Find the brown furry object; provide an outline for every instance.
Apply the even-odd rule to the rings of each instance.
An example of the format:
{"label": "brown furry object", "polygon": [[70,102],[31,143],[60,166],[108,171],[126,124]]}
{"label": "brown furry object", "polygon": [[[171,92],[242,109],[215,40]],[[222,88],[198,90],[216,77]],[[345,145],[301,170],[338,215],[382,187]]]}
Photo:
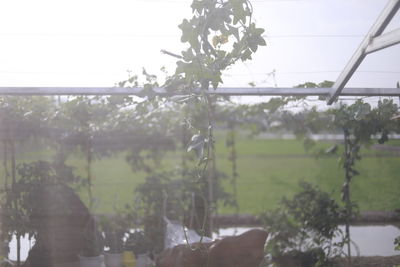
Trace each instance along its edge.
{"label": "brown furry object", "polygon": [[39,209],[33,211],[31,219],[37,231],[37,239],[35,244],[29,252],[28,257],[22,267],[52,267],[59,263],[78,261],[78,256],[82,250],[82,246],[84,243],[84,231],[94,227],[94,220],[89,211],[74,191],[67,186],[58,184],[43,186],[38,194],[37,199],[41,204]]}
{"label": "brown furry object", "polygon": [[210,243],[194,244],[190,246],[188,245],[179,245],[164,251],[157,257],[156,266],[159,267],[233,267],[258,267],[263,258],[264,251],[264,247],[268,234],[265,230],[253,229],[237,236],[230,236]]}

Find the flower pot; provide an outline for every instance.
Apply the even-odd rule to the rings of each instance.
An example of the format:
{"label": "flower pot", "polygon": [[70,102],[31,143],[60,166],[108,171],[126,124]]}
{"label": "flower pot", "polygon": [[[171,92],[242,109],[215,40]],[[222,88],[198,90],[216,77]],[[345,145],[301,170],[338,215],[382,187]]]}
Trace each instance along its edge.
{"label": "flower pot", "polygon": [[137,267],[150,267],[152,262],[150,258],[147,253],[145,254],[141,254],[137,255],[136,266]]}
{"label": "flower pot", "polygon": [[58,263],[54,263],[53,267],[79,267],[81,266],[79,261],[74,261],[76,262],[66,262]]}
{"label": "flower pot", "polygon": [[103,265],[104,260],[104,256],[102,255],[92,257],[80,256],[79,254],[79,257],[80,267],[104,267],[104,263]]}
{"label": "flower pot", "polygon": [[122,259],[123,267],[136,267],[136,260],[134,255],[133,252],[129,251],[125,251],[124,250]]}
{"label": "flower pot", "polygon": [[121,253],[105,253],[104,258],[105,266],[108,267],[122,267],[122,260],[123,254]]}

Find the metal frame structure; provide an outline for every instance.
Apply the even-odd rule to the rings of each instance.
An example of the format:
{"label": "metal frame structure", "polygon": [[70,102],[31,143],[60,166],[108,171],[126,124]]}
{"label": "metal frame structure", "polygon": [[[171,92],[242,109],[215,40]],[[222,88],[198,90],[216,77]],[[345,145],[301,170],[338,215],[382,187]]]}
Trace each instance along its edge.
{"label": "metal frame structure", "polygon": [[[330,106],[340,96],[400,96],[400,88],[345,88],[345,86],[365,57],[366,55],[400,43],[400,28],[384,34],[382,34],[387,26],[400,8],[400,0],[390,0],[354,54],[337,79],[332,88],[295,88],[287,87],[283,88],[275,87],[241,88],[220,88],[208,91],[209,94],[236,96],[303,96],[324,96],[328,98],[327,102]],[[143,88],[105,87],[0,87],[0,95],[98,95],[141,95]],[[175,94],[161,88],[157,88],[153,90],[158,94],[167,96]]]}
{"label": "metal frame structure", "polygon": [[[142,95],[143,88],[137,87],[0,87],[0,95],[13,95],[17,96],[38,95],[138,95],[138,96]],[[216,90],[210,89],[207,93],[211,95],[232,96],[232,95],[241,96],[275,96],[279,95],[284,96],[328,96],[332,88],[304,88],[282,87],[254,87],[248,88],[226,87],[216,88]],[[346,88],[339,94],[342,96],[400,96],[400,88]],[[163,88],[153,88],[154,92],[158,95],[165,96],[170,96],[178,94],[176,93],[167,91]],[[195,91],[192,93],[200,93],[199,91]]]}
{"label": "metal frame structure", "polygon": [[388,33],[382,34],[385,29],[397,12],[400,7],[400,0],[389,0],[389,1],[374,24],[370,29],[366,36],[336,81],[329,93],[328,105],[333,103],[341,93],[346,84],[352,76],[367,54],[378,51],[396,44],[400,43],[400,29],[394,30]]}

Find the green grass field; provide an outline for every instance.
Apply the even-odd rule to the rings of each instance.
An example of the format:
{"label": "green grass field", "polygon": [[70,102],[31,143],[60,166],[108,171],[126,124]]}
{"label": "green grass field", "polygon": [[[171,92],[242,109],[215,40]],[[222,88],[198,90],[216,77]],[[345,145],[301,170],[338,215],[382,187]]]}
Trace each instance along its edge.
{"label": "green grass field", "polygon": [[[238,198],[240,213],[256,214],[266,210],[274,209],[283,197],[290,197],[300,189],[298,184],[301,180],[310,182],[317,185],[325,191],[332,192],[336,199],[340,200],[340,189],[344,179],[344,172],[339,165],[337,156],[317,158],[305,152],[302,142],[297,140],[286,140],[254,138],[242,134],[237,137],[237,161],[239,176],[237,182]],[[387,152],[368,150],[362,150],[366,156],[356,165],[361,175],[355,177],[351,186],[351,198],[359,204],[360,210],[391,210],[400,208],[400,157],[388,156]],[[96,199],[95,213],[112,213],[115,205],[121,207],[126,203],[132,203],[134,199],[133,191],[138,184],[144,181],[145,174],[141,172],[133,172],[122,153],[112,157],[94,161],[93,166],[93,194]],[[216,152],[218,169],[230,175],[231,171],[231,165],[227,158],[229,152],[225,146],[225,136],[219,132],[216,136]],[[69,160],[69,164],[76,166],[76,172],[84,177],[85,169],[85,163],[84,158],[77,157]],[[48,159],[52,154],[44,151],[26,154],[22,157],[25,161],[43,159]],[[167,169],[174,164],[179,164],[181,152],[168,154],[167,160],[163,161],[163,167]],[[235,209],[222,206],[218,208],[220,213],[233,213]],[[322,148],[329,148],[333,143],[322,142],[317,145]],[[81,197],[87,200],[87,191],[81,191]],[[233,190],[227,182],[225,185],[227,190]],[[376,157],[377,154],[385,156]],[[392,143],[397,145],[398,141]]]}
{"label": "green grass field", "polygon": [[[299,181],[307,181],[319,186],[323,190],[332,193],[336,199],[340,200],[340,191],[344,178],[344,172],[338,161],[338,156],[317,158],[305,152],[302,142],[295,140],[284,140],[250,139],[243,136],[239,139],[237,146],[238,154],[238,169],[240,176],[238,180],[238,198],[241,212],[255,214],[267,209],[273,209],[283,197],[290,197],[299,190]],[[389,154],[381,151],[365,150],[362,153],[367,155],[355,166],[361,175],[354,178],[351,187],[352,199],[358,203],[361,210],[392,210],[400,207],[400,157],[375,157],[374,154],[387,155]],[[221,145],[217,147],[221,159],[219,165],[222,170],[229,172],[229,163],[223,155],[227,153]],[[333,143],[318,143],[320,148],[329,148]],[[222,209],[223,212],[233,212],[228,209]]]}

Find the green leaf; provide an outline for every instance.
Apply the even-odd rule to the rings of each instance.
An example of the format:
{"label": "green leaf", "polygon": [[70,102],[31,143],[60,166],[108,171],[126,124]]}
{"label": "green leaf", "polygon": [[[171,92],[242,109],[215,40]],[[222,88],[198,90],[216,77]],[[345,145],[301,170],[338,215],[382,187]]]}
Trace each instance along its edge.
{"label": "green leaf", "polygon": [[355,107],[355,112],[354,119],[359,120],[361,120],[365,118],[371,111],[371,106],[367,103],[356,103],[354,107]]}
{"label": "green leaf", "polygon": [[246,49],[242,54],[241,56],[241,60],[243,61],[250,60],[252,59],[251,54],[252,56],[252,51],[250,49]]}
{"label": "green leaf", "polygon": [[258,42],[256,43],[260,46],[266,46],[266,42],[264,38],[260,36],[258,36],[257,39]]}
{"label": "green leaf", "polygon": [[193,50],[191,49],[187,49],[189,50],[183,51],[181,53],[182,55],[184,60],[187,62],[188,62],[192,61],[195,57],[194,53],[193,55]]}
{"label": "green leaf", "polygon": [[399,250],[400,252],[400,236],[398,236],[395,240],[394,242],[395,246],[395,250]]}
{"label": "green leaf", "polygon": [[241,21],[245,24],[246,22],[246,17],[248,13],[244,8],[244,0],[229,0],[229,4],[230,3],[232,7],[233,17],[233,24],[237,24],[240,20]]}
{"label": "green leaf", "polygon": [[188,64],[183,62],[184,61],[178,61],[176,62],[177,66],[175,72],[177,74],[184,73],[185,71],[185,66]]}
{"label": "green leaf", "polygon": [[181,42],[188,42],[190,38],[190,36],[189,36],[192,29],[192,27],[187,19],[184,19],[182,23],[179,25],[178,26],[182,31]]}
{"label": "green leaf", "polygon": [[224,26],[224,19],[225,21],[224,15],[222,12],[218,12],[219,10],[215,11],[214,12],[208,19],[208,27],[214,31],[216,31],[223,30]]}
{"label": "green leaf", "polygon": [[219,84],[219,83],[223,83],[222,79],[221,78],[221,73],[217,74],[215,74],[212,79],[211,84],[212,82],[213,89],[217,89],[217,88]]}
{"label": "green leaf", "polygon": [[197,21],[196,19],[192,19],[190,22],[186,19],[184,19],[182,23],[178,26],[182,31],[181,42],[189,42],[189,43],[193,49],[198,50],[200,47],[199,39],[199,34],[198,30],[192,25],[196,25]]}
{"label": "green leaf", "polygon": [[323,87],[330,88],[335,84],[333,83],[335,82],[326,80],[318,84],[318,87],[325,88]]}
{"label": "green leaf", "polygon": [[239,29],[235,27],[228,25],[229,30],[229,34],[233,35],[239,42],[240,37],[239,34]]}
{"label": "green leaf", "polygon": [[248,45],[250,49],[252,52],[256,52],[258,48],[258,44],[257,43],[254,39],[250,39],[249,41],[248,39]]}
{"label": "green leaf", "polygon": [[296,88],[316,88],[319,86],[315,83],[311,82],[308,82],[294,86]]}
{"label": "green leaf", "polygon": [[191,3],[192,12],[197,11],[199,13],[201,13],[204,9],[204,1],[198,0],[193,0],[192,5]]}

